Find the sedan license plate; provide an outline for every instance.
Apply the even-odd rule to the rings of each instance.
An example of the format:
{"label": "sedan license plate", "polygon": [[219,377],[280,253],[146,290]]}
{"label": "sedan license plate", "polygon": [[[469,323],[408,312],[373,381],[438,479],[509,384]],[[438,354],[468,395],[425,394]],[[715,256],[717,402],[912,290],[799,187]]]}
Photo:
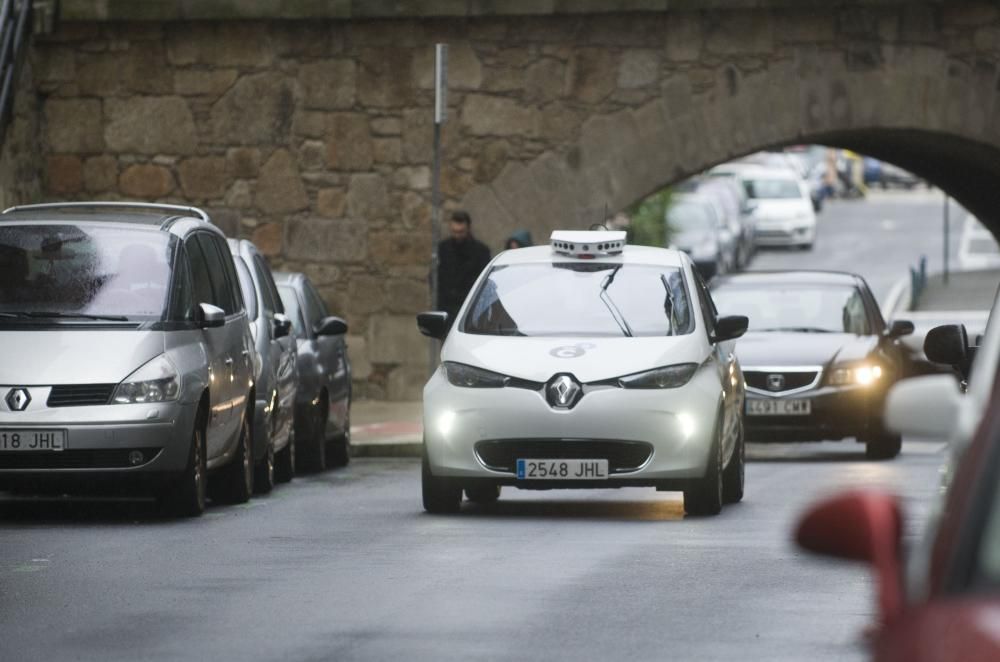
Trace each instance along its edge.
{"label": "sedan license plate", "polygon": [[0,429],[0,452],[16,452],[61,451],[65,449],[66,430],[22,430]]}
{"label": "sedan license plate", "polygon": [[748,399],[746,401],[746,415],[757,416],[801,416],[811,414],[811,401],[807,399]]}
{"label": "sedan license plate", "polygon": [[517,459],[517,478],[521,480],[607,480],[609,472],[607,459]]}

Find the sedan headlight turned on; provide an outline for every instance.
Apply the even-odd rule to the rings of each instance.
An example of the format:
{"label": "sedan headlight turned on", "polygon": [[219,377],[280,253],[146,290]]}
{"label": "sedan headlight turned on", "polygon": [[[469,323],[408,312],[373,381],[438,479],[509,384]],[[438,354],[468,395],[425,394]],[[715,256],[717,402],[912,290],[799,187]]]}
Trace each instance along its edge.
{"label": "sedan headlight turned on", "polygon": [[422,470],[423,505],[428,512],[458,512],[464,494],[475,504],[496,501],[503,485],[527,489],[649,487],[664,491],[683,491],[685,511],[694,515],[718,514],[724,502],[737,502],[743,495],[744,457],[742,429],[744,385],[732,341],[746,330],[746,318],[714,318],[702,313],[715,309],[690,257],[679,250],[626,246],[624,232],[553,232],[551,245],[509,251],[497,256],[480,276],[450,329],[439,313],[422,313],[417,322],[423,334],[444,340],[441,365],[424,388],[424,454]]}

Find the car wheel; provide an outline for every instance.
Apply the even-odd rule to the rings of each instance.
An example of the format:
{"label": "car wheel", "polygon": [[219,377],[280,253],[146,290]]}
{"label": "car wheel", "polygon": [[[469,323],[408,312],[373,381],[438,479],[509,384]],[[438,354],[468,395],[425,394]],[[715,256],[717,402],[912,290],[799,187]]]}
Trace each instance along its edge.
{"label": "car wheel", "polygon": [[178,517],[193,517],[201,515],[205,511],[207,474],[203,426],[199,415],[192,434],[187,465],[178,479],[167,487],[159,499],[159,504],[166,514]]}
{"label": "car wheel", "polygon": [[424,510],[433,514],[447,514],[459,512],[462,498],[462,488],[452,480],[446,478],[436,477],[431,473],[428,456],[425,449],[422,461],[422,497]]}
{"label": "car wheel", "polygon": [[275,482],[275,456],[273,444],[269,439],[264,458],[256,464],[253,484],[255,493],[260,494],[266,494],[272,492]]}
{"label": "car wheel", "polygon": [[721,512],[723,501],[722,456],[720,438],[721,422],[717,422],[716,427],[717,431],[713,441],[705,476],[697,481],[692,488],[684,490],[684,509],[687,514],[693,516],[707,516],[716,515]]}
{"label": "car wheel", "polygon": [[325,436],[328,417],[328,407],[325,395],[321,398],[316,410],[313,415],[312,438],[308,440],[306,447],[297,449],[298,471],[303,473],[310,472],[323,472],[327,466],[326,452],[327,446]]}
{"label": "car wheel", "polygon": [[329,466],[338,467],[346,466],[350,461],[350,411],[348,406],[348,411],[344,426],[344,432],[328,442],[326,454],[327,458],[327,462]]}
{"label": "car wheel", "polygon": [[474,487],[469,487],[465,489],[465,494],[469,501],[479,504],[486,504],[495,503],[499,498],[501,491],[501,486],[497,484],[488,484],[484,485],[478,485]]}
{"label": "car wheel", "polygon": [[238,504],[247,502],[253,494],[254,474],[254,465],[252,455],[252,438],[249,411],[244,413],[236,452],[229,465],[224,468],[213,481],[212,491],[214,498],[224,503],[233,504]]}
{"label": "car wheel", "polygon": [[741,501],[744,495],[745,475],[745,441],[742,420],[739,425],[738,437],[734,451],[729,463],[723,471],[723,503],[736,503]]}
{"label": "car wheel", "polygon": [[900,435],[894,435],[885,433],[877,436],[873,439],[866,441],[866,458],[870,460],[885,460],[895,458],[901,451],[902,439]]}
{"label": "car wheel", "polygon": [[276,454],[275,463],[275,478],[277,482],[284,483],[291,481],[295,475],[295,436],[293,431],[289,436],[289,440],[286,446],[281,451]]}

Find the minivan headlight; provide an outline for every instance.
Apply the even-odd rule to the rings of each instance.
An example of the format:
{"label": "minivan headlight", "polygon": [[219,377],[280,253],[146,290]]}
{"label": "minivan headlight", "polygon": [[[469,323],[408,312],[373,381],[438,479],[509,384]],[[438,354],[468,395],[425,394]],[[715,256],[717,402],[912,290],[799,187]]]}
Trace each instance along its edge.
{"label": "minivan headlight", "polygon": [[507,376],[494,372],[460,363],[445,361],[442,366],[450,383],[456,386],[471,388],[499,388],[505,386],[509,380]]}
{"label": "minivan headlight", "polygon": [[172,401],[178,398],[180,391],[180,379],[174,366],[166,356],[162,354],[145,364],[130,375],[116,388],[112,401],[117,404],[148,403],[154,403]]}
{"label": "minivan headlight", "polygon": [[619,385],[624,388],[643,389],[657,389],[676,388],[684,385],[692,378],[699,366],[694,363],[686,363],[658,368],[618,378]]}

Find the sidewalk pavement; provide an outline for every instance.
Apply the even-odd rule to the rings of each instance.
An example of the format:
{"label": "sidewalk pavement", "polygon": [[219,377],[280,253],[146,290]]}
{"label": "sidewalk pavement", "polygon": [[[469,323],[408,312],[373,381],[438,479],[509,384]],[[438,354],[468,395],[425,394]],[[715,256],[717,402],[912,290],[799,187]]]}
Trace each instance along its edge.
{"label": "sidewalk pavement", "polygon": [[352,457],[420,457],[422,453],[422,402],[398,402],[362,400],[351,403],[351,437]]}

